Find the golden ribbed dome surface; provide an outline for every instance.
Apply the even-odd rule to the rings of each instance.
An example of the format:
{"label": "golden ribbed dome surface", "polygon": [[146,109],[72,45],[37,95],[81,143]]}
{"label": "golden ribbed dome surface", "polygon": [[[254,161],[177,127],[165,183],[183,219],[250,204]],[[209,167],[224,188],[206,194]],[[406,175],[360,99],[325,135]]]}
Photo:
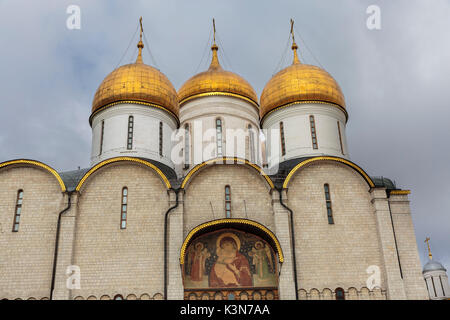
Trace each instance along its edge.
{"label": "golden ribbed dome surface", "polygon": [[260,113],[261,119],[269,112],[279,107],[298,102],[304,102],[308,101],[315,102],[325,102],[337,105],[345,109],[345,102],[343,94],[338,84],[330,74],[324,70],[316,66],[302,64],[298,59],[296,51],[297,47],[294,42],[293,48],[294,52],[294,61],[292,65],[280,71],[271,78],[263,90],[260,100]]}
{"label": "golden ribbed dome surface", "polygon": [[258,98],[252,86],[244,79],[240,76],[232,72],[224,70],[220,65],[218,60],[217,53],[218,47],[214,43],[211,48],[213,52],[212,60],[209,69],[194,76],[185,82],[178,91],[178,100],[181,105],[188,101],[202,96],[215,95],[227,95],[236,97],[248,101],[256,106],[258,105]]}
{"label": "golden ribbed dome surface", "polygon": [[135,63],[124,65],[116,69],[107,76],[96,91],[92,105],[92,113],[109,104],[124,101],[128,101],[145,103],[166,109],[178,117],[179,111],[177,96],[176,90],[166,76],[157,69],[143,63],[141,52],[143,45],[141,40],[138,45],[139,49],[139,54]]}

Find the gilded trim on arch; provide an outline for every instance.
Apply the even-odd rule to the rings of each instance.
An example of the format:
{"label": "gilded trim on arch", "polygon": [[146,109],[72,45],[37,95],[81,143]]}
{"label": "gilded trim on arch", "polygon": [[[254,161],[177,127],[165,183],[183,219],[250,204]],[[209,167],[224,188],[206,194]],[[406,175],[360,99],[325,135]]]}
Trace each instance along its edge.
{"label": "gilded trim on arch", "polygon": [[222,92],[216,91],[218,92],[209,92],[196,94],[192,96],[186,98],[179,102],[180,106],[185,103],[191,100],[198,98],[209,96],[229,96],[241,99],[246,101],[250,103],[259,109],[259,105],[254,101],[242,95],[226,92]]}
{"label": "gilded trim on arch", "polygon": [[372,180],[365,172],[365,171],[355,164],[350,161],[347,160],[342,158],[326,156],[321,156],[323,157],[316,157],[309,159],[306,160],[298,164],[290,171],[283,184],[283,188],[286,189],[289,183],[289,182],[297,170],[306,165],[313,162],[319,161],[323,161],[325,160],[339,162],[345,164],[351,167],[360,173],[369,185],[370,187],[374,188],[375,186],[374,182]]}
{"label": "gilded trim on arch", "polygon": [[66,192],[66,188],[64,183],[58,172],[49,166],[43,163],[33,160],[19,159],[17,160],[13,160],[0,163],[0,168],[2,168],[10,165],[19,164],[25,164],[34,165],[42,168],[48,171],[56,178],[60,185],[62,192]]}
{"label": "gilded trim on arch", "polygon": [[185,239],[181,248],[180,255],[180,264],[183,265],[185,261],[184,260],[186,250],[189,243],[196,233],[203,229],[213,226],[223,224],[244,224],[253,226],[261,230],[272,239],[275,245],[278,256],[279,262],[282,263],[284,262],[284,258],[280,243],[272,231],[271,231],[263,225],[257,222],[251,220],[243,219],[218,219],[220,220],[215,220],[204,223],[198,226],[191,230]]}
{"label": "gilded trim on arch", "polygon": [[161,170],[151,163],[144,160],[138,158],[128,157],[115,157],[117,158],[113,158],[105,160],[99,163],[90,169],[83,177],[78,184],[76,188],[76,191],[80,191],[81,188],[85,182],[87,178],[100,168],[108,164],[121,161],[127,161],[136,162],[144,165],[153,169],[161,177],[165,184],[168,189],[170,189],[171,185],[169,181],[165,175],[163,174]]}
{"label": "gilded trim on arch", "polygon": [[391,190],[390,193],[390,195],[408,195],[412,192],[409,190]]}
{"label": "gilded trim on arch", "polygon": [[159,109],[167,112],[173,116],[176,120],[179,125],[179,120],[178,116],[168,109],[162,106],[155,104],[137,100],[121,100],[123,101],[118,101],[107,104],[97,109],[90,115],[89,120],[90,125],[92,125],[92,120],[94,116],[95,115],[99,112],[104,110],[108,108],[119,104],[123,104],[125,103],[142,105],[151,107]]}
{"label": "gilded trim on arch", "polygon": [[208,160],[197,165],[189,171],[189,172],[183,180],[182,184],[181,185],[181,189],[184,189],[188,181],[192,178],[193,174],[206,165],[220,161],[226,162],[227,161],[233,161],[243,163],[247,165],[249,165],[259,172],[265,179],[272,189],[274,188],[274,185],[272,181],[264,172],[262,168],[255,164],[247,160],[235,157],[223,157],[221,158],[216,158]]}

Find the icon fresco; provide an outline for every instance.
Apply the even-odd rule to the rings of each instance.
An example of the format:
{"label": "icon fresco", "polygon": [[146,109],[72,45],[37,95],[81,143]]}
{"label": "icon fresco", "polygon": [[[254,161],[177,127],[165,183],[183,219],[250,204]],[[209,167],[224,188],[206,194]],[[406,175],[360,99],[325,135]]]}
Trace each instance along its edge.
{"label": "icon fresco", "polygon": [[231,288],[273,287],[277,287],[278,283],[277,274],[276,255],[272,248],[266,241],[255,235],[236,230],[228,229],[213,232],[202,236],[196,239],[188,246],[186,256],[183,273],[185,289]]}

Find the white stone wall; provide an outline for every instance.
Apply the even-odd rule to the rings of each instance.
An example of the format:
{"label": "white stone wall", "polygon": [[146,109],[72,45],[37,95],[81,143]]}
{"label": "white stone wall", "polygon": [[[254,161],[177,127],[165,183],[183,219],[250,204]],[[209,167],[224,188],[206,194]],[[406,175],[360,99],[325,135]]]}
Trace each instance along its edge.
{"label": "white stone wall", "polygon": [[[78,198],[76,228],[73,247],[73,264],[79,266],[81,271],[81,289],[72,291],[71,298],[80,297],[85,299],[91,296],[99,298],[103,295],[111,297],[120,294],[125,297],[131,294],[138,296],[146,294],[152,297],[156,294],[163,294],[164,215],[169,207],[169,200],[166,187],[158,175],[152,170],[139,164],[124,162],[118,162],[101,168],[97,171],[85,182]],[[121,204],[122,189],[125,185],[128,189],[127,229],[120,229]]]}
{"label": "white stone wall", "polygon": [[[377,228],[368,183],[356,172],[347,166],[333,162],[318,162],[310,165],[296,172],[289,184],[287,194],[287,203],[294,213],[295,241],[299,289],[311,293],[312,288],[321,292],[326,288],[334,290],[339,287],[347,290],[352,287],[360,289],[367,286],[366,282],[370,275],[366,271],[369,266],[379,266],[381,273],[381,290],[386,290],[386,283],[383,279],[384,267],[381,257],[381,250],[377,234]],[[325,182],[329,184],[333,212],[334,224],[328,224],[324,187]]]}
{"label": "white stone wall", "polygon": [[[271,113],[265,118],[262,126],[264,134],[266,138],[266,149],[269,167],[276,165],[278,163],[295,158],[311,156],[330,155],[348,159],[349,155],[345,133],[346,123],[345,115],[339,108],[324,104],[305,103],[307,104],[298,104],[283,108]],[[310,121],[310,115],[314,116],[317,135],[317,141],[318,149],[313,149]],[[283,122],[285,142],[286,154],[282,155],[280,139],[280,122]],[[339,121],[344,153],[341,149],[337,121]]]}
{"label": "white stone wall", "polygon": [[[387,300],[386,291],[379,288],[375,288],[372,290],[370,290],[366,287],[359,288],[352,287],[348,288],[343,288],[346,301],[347,300]],[[308,291],[304,289],[299,289],[299,300],[336,300],[336,295],[335,288],[325,288],[319,291],[318,289],[314,288]]]}
{"label": "white stone wall", "polygon": [[232,218],[245,218],[256,221],[264,225],[271,230],[274,230],[274,215],[271,196],[269,187],[265,179],[254,169],[242,164],[238,165],[209,165],[199,171],[196,175],[192,177],[186,188],[184,198],[184,237],[187,236],[188,232],[198,225],[211,220],[226,218],[225,213],[225,186],[229,185],[231,189],[231,214]]}
{"label": "white stone wall", "polygon": [[[51,173],[40,168],[32,166],[15,165],[0,169],[0,241],[1,245],[0,256],[0,298],[15,299],[49,299],[52,275],[53,257],[55,247],[56,229],[58,214],[64,208],[63,195],[59,183]],[[18,189],[23,189],[23,201],[18,232],[12,232]]]}
{"label": "white stone wall", "polygon": [[386,285],[387,295],[388,299],[394,300],[401,300],[406,299],[406,294],[401,272],[401,264],[399,260],[399,255],[398,246],[396,245],[393,220],[385,188],[374,188],[370,190],[371,200],[374,210],[378,240],[380,247],[381,259],[384,269],[382,276]]}
{"label": "white stone wall", "polygon": [[[222,119],[223,153],[221,156],[225,156],[245,158],[251,158],[248,154],[248,127],[249,123],[255,131],[254,148],[255,156],[254,158],[256,163],[261,164],[260,157],[261,150],[259,142],[259,110],[253,105],[241,99],[225,96],[209,96],[191,100],[184,104],[180,109],[180,120],[181,124],[180,128],[184,130],[185,124],[189,124],[190,127],[191,141],[190,159],[191,163],[189,169],[180,169],[181,174],[188,172],[195,165],[210,159],[217,157],[216,148],[216,118]],[[232,142],[235,133],[239,137],[239,141]],[[184,153],[184,144],[183,146],[183,155]]]}
{"label": "white stone wall", "polygon": [[427,292],[422,271],[421,264],[419,256],[414,228],[412,220],[409,200],[407,195],[392,195],[391,193],[389,200],[389,208],[391,212],[393,227],[394,226],[396,246],[398,251],[402,275],[403,284],[404,286],[407,299],[427,299]]}
{"label": "white stone wall", "polygon": [[[345,165],[334,162],[322,161],[305,166],[293,176],[287,190],[282,191],[284,202],[294,211],[295,246],[299,299],[335,299],[335,288],[343,288],[347,299],[427,299],[427,293],[420,266],[407,196],[397,195],[388,198],[383,188],[370,189],[366,182],[357,172]],[[128,299],[162,299],[164,291],[164,216],[167,209],[175,204],[175,193],[167,190],[160,177],[152,170],[137,163],[117,162],[101,168],[87,179],[80,192],[72,195],[72,208],[62,216],[54,299],[112,299],[117,293]],[[0,210],[1,220],[0,241],[9,245],[0,252],[0,298],[43,299],[49,298],[58,213],[67,206],[68,197],[62,194],[56,179],[49,172],[33,167],[16,166],[0,169]],[[232,217],[255,220],[274,232],[280,242],[285,258],[280,270],[279,291],[280,299],[295,299],[295,294],[289,212],[280,205],[278,192],[271,189],[264,178],[254,169],[243,164],[223,165],[206,165],[195,173],[179,196],[179,206],[169,215],[168,278],[168,299],[180,299],[184,296],[179,257],[181,245],[190,230],[201,223],[225,217],[224,185],[231,186]],[[24,189],[24,202],[19,233],[11,233],[17,189]],[[66,286],[66,270],[69,265],[79,265],[81,273],[81,289],[68,290]],[[126,185],[129,191],[127,229],[120,230],[121,189]],[[367,268],[374,265],[380,268],[381,288],[369,288]],[[325,203],[324,182],[330,185],[334,224],[328,224]],[[442,278],[444,285],[448,286],[448,278]]]}
{"label": "white stone wall", "polygon": [[[92,166],[104,160],[115,157],[123,156],[138,157],[156,160],[174,169],[171,159],[171,153],[173,145],[171,138],[173,133],[177,128],[177,122],[168,112],[155,108],[137,104],[123,103],[105,109],[96,114],[92,121],[92,131],[91,164]],[[127,150],[128,126],[129,115],[134,117],[133,134],[133,145],[132,150]],[[161,120],[163,123],[163,156],[161,157],[159,151],[159,128]],[[104,132],[102,153],[100,154],[100,148],[102,121],[104,119]]]}
{"label": "white stone wall", "polygon": [[[279,298],[282,300],[294,300],[297,298],[295,288],[295,278],[293,266],[293,256],[290,217],[289,211],[281,205],[279,192],[272,192],[272,198],[274,211],[275,229],[275,233],[279,241],[283,251],[284,261],[281,267],[281,272],[279,276]],[[286,190],[282,190],[283,203],[286,203]]]}

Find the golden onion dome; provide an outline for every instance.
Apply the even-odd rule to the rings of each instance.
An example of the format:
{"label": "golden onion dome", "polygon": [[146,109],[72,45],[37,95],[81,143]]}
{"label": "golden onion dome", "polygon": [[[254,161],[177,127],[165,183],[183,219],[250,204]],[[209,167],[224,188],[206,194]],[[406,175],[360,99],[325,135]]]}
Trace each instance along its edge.
{"label": "golden onion dome", "polygon": [[178,120],[179,108],[176,91],[172,84],[165,75],[155,68],[143,63],[142,56],[142,49],[144,46],[142,40],[142,31],[141,33],[141,39],[138,44],[139,52],[135,63],[124,65],[116,69],[107,76],[96,91],[92,105],[92,113],[91,118],[97,112],[115,104],[122,102],[128,102],[146,105],[169,111]]}
{"label": "golden onion dome", "polygon": [[332,104],[338,107],[346,113],[344,96],[338,84],[330,74],[324,70],[316,66],[302,64],[298,58],[297,51],[297,46],[294,40],[292,47],[294,58],[292,65],[280,71],[271,78],[263,90],[260,100],[260,116],[262,120],[266,115],[275,109],[297,103],[302,103],[315,102]]}
{"label": "golden onion dome", "polygon": [[194,76],[185,82],[179,90],[178,93],[178,99],[180,107],[185,103],[193,99],[205,96],[213,96],[218,95],[231,96],[242,99],[258,107],[258,98],[252,86],[243,78],[235,73],[223,69],[219,62],[217,53],[218,47],[215,42],[214,42],[211,48],[212,52],[212,60],[209,69]]}

